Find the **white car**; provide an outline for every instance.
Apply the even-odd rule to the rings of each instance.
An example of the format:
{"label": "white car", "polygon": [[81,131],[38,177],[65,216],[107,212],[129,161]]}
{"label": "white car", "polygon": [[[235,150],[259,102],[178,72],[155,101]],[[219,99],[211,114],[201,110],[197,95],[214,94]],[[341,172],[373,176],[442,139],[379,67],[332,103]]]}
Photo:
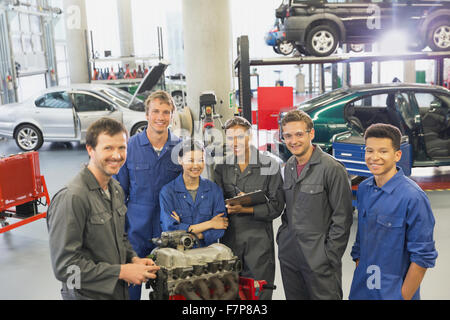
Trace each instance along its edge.
{"label": "white car", "polygon": [[[45,90],[20,103],[9,104],[0,106],[0,137],[13,138],[21,149],[25,151],[38,150],[44,142],[64,142],[77,141],[84,144],[87,129],[91,123],[103,117],[113,118],[123,123],[131,136],[145,129],[147,125],[144,109],[144,103],[135,96],[154,86],[154,78],[150,71],[141,83],[134,96],[122,90],[108,85],[94,84],[75,84],[68,87],[53,87]],[[164,70],[167,65],[159,64]]]}

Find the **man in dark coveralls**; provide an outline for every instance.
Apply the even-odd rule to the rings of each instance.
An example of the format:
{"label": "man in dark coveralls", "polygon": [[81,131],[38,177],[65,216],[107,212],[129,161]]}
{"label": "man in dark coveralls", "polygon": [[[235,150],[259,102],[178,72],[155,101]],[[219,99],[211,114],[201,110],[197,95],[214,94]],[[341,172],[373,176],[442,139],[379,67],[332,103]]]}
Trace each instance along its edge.
{"label": "man in dark coveralls", "polygon": [[344,166],[331,156],[321,150],[319,146],[311,144],[314,138],[313,123],[309,115],[302,111],[296,110],[287,113],[282,120],[282,135],[287,147],[293,155],[286,163],[284,174],[284,189],[286,204],[286,208],[282,218],[282,224],[278,231],[277,239],[281,272],[285,293],[287,300],[334,299],[342,299],[342,267],[341,260],[346,248],[352,222],[352,197],[349,179]]}
{"label": "man in dark coveralls", "polygon": [[[227,205],[228,218],[230,222],[221,242],[230,247],[242,262],[243,268],[240,276],[261,280],[266,280],[269,284],[273,284],[275,272],[275,262],[273,220],[280,216],[284,207],[284,203],[280,165],[270,153],[260,151],[250,143],[251,139],[251,124],[243,117],[234,117],[225,123],[227,146],[229,150],[225,163],[216,165],[214,175],[215,182],[222,188],[225,198],[231,198],[241,194],[260,190],[264,191],[267,202],[253,205],[254,206]],[[270,300],[272,296],[272,290],[264,290],[259,298],[261,300]]]}
{"label": "man in dark coveralls", "polygon": [[125,219],[127,209],[124,203],[124,193],[118,182],[110,178],[119,171],[127,156],[127,132],[121,123],[107,117],[94,122],[89,128],[86,137],[86,148],[90,156],[89,164],[81,170],[77,176],[55,195],[48,210],[47,221],[49,233],[51,262],[56,278],[62,282],[61,296],[66,300],[115,299],[128,299],[128,285],[137,285],[156,277],[155,273],[159,269],[151,259],[140,259],[132,248],[124,231]]}

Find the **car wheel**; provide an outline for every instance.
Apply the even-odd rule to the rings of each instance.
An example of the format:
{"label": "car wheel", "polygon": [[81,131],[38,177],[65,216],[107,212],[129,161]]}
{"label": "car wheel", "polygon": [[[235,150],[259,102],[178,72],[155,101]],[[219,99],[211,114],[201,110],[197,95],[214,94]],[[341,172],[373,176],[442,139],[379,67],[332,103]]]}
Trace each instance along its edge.
{"label": "car wheel", "polygon": [[307,36],[306,45],[307,50],[312,56],[322,57],[331,55],[336,49],[338,45],[339,40],[336,32],[333,28],[328,25],[320,25],[311,29]]}
{"label": "car wheel", "polygon": [[278,46],[273,46],[273,49],[275,53],[280,54],[281,54],[281,53]]}
{"label": "car wheel", "polygon": [[286,56],[291,54],[293,52],[294,48],[294,47],[293,43],[289,41],[284,40],[280,42],[278,46],[278,49],[280,53]]}
{"label": "car wheel", "polygon": [[450,22],[443,20],[445,21],[440,21],[432,25],[433,26],[429,29],[428,36],[428,44],[430,48],[434,51],[445,51],[450,49]]}
{"label": "car wheel", "polygon": [[25,124],[20,126],[19,126],[16,132],[15,136],[15,140],[18,147],[24,151],[37,151],[42,145],[44,143],[42,134],[38,128],[33,125],[29,124]]}
{"label": "car wheel", "polygon": [[145,131],[148,124],[147,122],[140,122],[133,127],[131,131],[131,136],[142,132]]}
{"label": "car wheel", "polygon": [[174,91],[176,92],[172,92],[172,97],[174,101],[175,105],[176,108],[179,109],[183,108],[186,104],[186,95],[185,93],[183,98],[183,92],[181,91]]}

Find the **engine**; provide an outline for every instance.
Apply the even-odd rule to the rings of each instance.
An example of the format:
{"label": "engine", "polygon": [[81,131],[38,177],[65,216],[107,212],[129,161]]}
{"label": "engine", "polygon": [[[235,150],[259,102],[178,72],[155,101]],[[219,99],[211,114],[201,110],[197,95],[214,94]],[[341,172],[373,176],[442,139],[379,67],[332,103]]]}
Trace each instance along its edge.
{"label": "engine", "polygon": [[154,289],[150,294],[150,300],[186,299],[191,300],[230,300],[238,298],[239,286],[239,273],[241,269],[241,262],[233,253],[231,249],[219,242],[203,248],[193,248],[198,241],[194,234],[183,231],[174,231],[172,232],[163,232],[160,238],[151,239],[158,246],[152,253],[154,260],[160,268],[157,274],[157,278],[148,282],[146,287]]}

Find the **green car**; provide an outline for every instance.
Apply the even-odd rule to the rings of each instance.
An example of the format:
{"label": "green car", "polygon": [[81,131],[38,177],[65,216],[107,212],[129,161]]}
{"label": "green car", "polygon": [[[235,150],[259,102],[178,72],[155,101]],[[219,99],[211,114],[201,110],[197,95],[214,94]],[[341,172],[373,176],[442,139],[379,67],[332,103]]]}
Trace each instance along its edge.
{"label": "green car", "polygon": [[[374,123],[387,123],[398,127],[404,135],[408,136],[412,151],[413,167],[439,166],[450,165],[450,91],[443,87],[417,84],[391,83],[389,84],[371,84],[338,89],[318,96],[301,104],[297,108],[308,113],[314,121],[315,135],[314,143],[331,154],[333,142],[339,141],[340,138],[352,136],[362,136],[366,128]],[[285,160],[291,155],[282,142],[279,147],[280,156]],[[283,116],[285,112],[280,114],[280,123]]]}

